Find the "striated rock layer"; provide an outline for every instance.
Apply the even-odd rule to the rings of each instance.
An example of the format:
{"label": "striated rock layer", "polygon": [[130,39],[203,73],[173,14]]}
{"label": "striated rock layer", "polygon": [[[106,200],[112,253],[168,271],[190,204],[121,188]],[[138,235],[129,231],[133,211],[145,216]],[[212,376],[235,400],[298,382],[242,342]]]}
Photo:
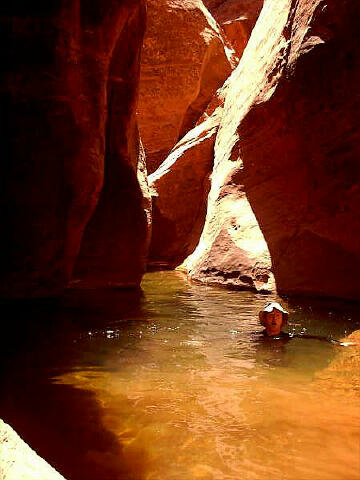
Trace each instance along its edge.
{"label": "striated rock layer", "polygon": [[202,0],[148,0],[148,21],[142,56],[138,118],[142,140],[146,151],[148,172],[152,173],[162,163],[178,140],[192,128],[203,113],[215,92],[221,86],[235,65],[232,52],[225,44],[219,28],[214,19],[204,6]]}
{"label": "striated rock layer", "polygon": [[[349,0],[334,2],[323,0],[267,0],[239,65],[228,81],[226,87],[224,110],[215,145],[214,169],[204,230],[198,246],[189,262],[190,271],[200,280],[208,280],[209,272],[215,281],[222,283],[223,271],[222,258],[229,255],[229,237],[233,238],[233,231],[224,219],[227,210],[229,219],[239,211],[236,202],[249,202],[264,235],[271,255],[273,268],[279,293],[338,297],[360,299],[360,283],[357,278],[360,267],[360,243],[359,132],[360,98],[356,89],[360,79],[360,53],[357,47],[360,34],[357,24],[360,12],[360,5]],[[212,259],[210,253],[215,249],[219,253]],[[253,249],[257,242],[250,242]],[[236,272],[235,264],[230,270]],[[231,244],[239,245],[236,239]]]}
{"label": "striated rock layer", "polygon": [[[57,2],[38,2],[34,5],[16,1],[6,7],[6,15],[1,18],[5,38],[2,44],[4,77],[0,87],[7,121],[4,139],[5,150],[0,190],[0,209],[2,226],[0,296],[27,297],[59,294],[68,282],[77,258],[84,229],[100,199],[96,214],[87,231],[78,273],[87,277],[127,283],[129,275],[128,257],[132,260],[129,283],[138,282],[144,265],[144,252],[147,240],[147,218],[144,209],[144,196],[137,178],[139,146],[134,115],[138,78],[139,56],[145,25],[145,0],[95,0],[91,2],[61,0]],[[106,225],[111,211],[112,227]]]}

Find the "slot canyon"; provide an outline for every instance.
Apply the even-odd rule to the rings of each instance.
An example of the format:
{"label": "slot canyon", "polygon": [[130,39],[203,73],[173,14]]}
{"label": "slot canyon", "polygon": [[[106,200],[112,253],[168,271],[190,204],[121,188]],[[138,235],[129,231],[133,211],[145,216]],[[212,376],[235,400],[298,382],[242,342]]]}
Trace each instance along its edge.
{"label": "slot canyon", "polygon": [[[360,480],[360,411],[358,402],[360,353],[360,96],[358,90],[360,83],[360,3],[349,0],[55,0],[14,1],[1,7],[3,73],[1,87],[5,118],[3,169],[0,179],[0,210],[2,229],[0,244],[0,301],[4,314],[1,359],[3,366],[0,435],[0,480],[64,479],[71,480],[228,480],[240,478],[264,480],[274,475],[285,480]],[[296,423],[293,430],[306,438],[300,455],[293,445],[294,471],[281,456],[271,466],[257,447],[261,438],[273,440],[282,449],[279,438],[263,431],[267,416],[259,420],[256,405],[272,407],[291,401],[286,417],[301,415],[297,400],[307,398],[309,425],[329,447],[313,468],[306,469],[300,459],[309,459],[313,437]],[[263,347],[251,347],[258,311],[267,301],[283,302],[290,313],[289,327],[353,345],[347,351],[313,343],[300,373],[303,348],[282,346],[266,358]],[[177,417],[149,430],[148,409],[176,410]],[[213,345],[222,334],[221,325],[247,347],[238,359],[229,344]],[[229,413],[246,419],[242,444],[233,436]],[[236,391],[244,389],[243,409],[225,411]],[[333,438],[340,427],[343,447],[329,467],[328,454],[339,449]],[[173,381],[141,373],[157,364]],[[322,418],[317,401],[335,390]],[[213,433],[215,416],[220,417],[228,436]],[[191,395],[185,388],[190,370],[196,379]],[[161,346],[149,342],[158,330],[163,332]],[[238,311],[243,313],[244,331],[237,327]],[[180,328],[177,344],[166,336]],[[231,370],[228,381],[223,377],[227,357]],[[177,434],[165,428],[186,424]],[[131,409],[145,401],[142,413]],[[182,457],[175,448],[178,442],[184,448]],[[165,455],[175,459],[171,469]],[[289,384],[286,399],[281,386]],[[347,413],[341,399],[350,401]],[[177,377],[179,364],[186,372]],[[281,384],[279,368],[286,372]]]}

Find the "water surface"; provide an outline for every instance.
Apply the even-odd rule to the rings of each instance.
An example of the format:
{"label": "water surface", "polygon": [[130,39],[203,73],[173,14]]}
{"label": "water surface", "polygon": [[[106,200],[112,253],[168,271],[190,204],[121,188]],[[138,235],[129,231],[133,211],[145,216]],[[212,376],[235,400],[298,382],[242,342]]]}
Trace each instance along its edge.
{"label": "water surface", "polygon": [[[295,338],[287,342],[266,341],[261,334],[257,314],[269,298],[251,293],[230,291],[188,283],[182,274],[174,272],[156,272],[145,275],[142,292],[91,291],[69,292],[60,304],[27,304],[5,309],[1,356],[6,369],[2,379],[1,415],[45,458],[70,480],[252,480],[273,478],[291,480],[360,480],[360,412],[358,372],[352,372],[352,381],[344,380],[344,370],[341,365],[342,348],[328,342]],[[359,307],[347,303],[319,302],[302,303],[280,300],[292,312],[289,330],[340,339],[359,327]]]}

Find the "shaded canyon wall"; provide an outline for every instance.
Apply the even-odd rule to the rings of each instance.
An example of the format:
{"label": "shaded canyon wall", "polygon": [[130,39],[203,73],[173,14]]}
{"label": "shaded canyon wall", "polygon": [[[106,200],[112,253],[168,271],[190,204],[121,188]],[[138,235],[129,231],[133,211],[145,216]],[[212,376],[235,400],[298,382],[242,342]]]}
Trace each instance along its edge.
{"label": "shaded canyon wall", "polygon": [[213,165],[213,153],[216,134],[219,123],[220,108],[216,108],[212,115],[202,121],[181,140],[163,163],[149,178],[153,204],[153,225],[152,236],[149,254],[149,267],[154,268],[173,268],[178,266],[196,247],[204,225],[207,203],[207,197],[210,187],[210,176]]}
{"label": "shaded canyon wall", "polygon": [[[104,282],[110,282],[138,283],[145,264],[144,252],[147,241],[149,203],[137,176],[143,179],[144,175],[135,118],[135,102],[137,93],[139,57],[145,26],[145,0],[113,0],[37,2],[29,5],[17,0],[1,8],[3,66],[6,73],[2,78],[1,91],[7,122],[4,134],[4,152],[0,194],[2,232],[0,253],[1,273],[1,296],[22,297],[55,295],[61,292],[70,279],[79,250],[84,230],[96,207],[96,215],[87,231],[77,273],[89,279],[103,276]],[[130,278],[121,258],[128,255],[132,258]],[[136,226],[125,232],[119,226],[120,222],[129,225],[129,215]],[[111,214],[113,228],[105,228],[103,219]],[[113,257],[115,248],[119,252]]]}

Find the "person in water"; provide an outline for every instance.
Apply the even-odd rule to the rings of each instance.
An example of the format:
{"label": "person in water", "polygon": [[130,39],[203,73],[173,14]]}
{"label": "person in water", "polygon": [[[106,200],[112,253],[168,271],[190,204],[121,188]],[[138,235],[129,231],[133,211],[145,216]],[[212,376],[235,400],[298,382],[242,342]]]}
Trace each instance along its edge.
{"label": "person in water", "polygon": [[259,319],[261,324],[265,327],[264,334],[266,336],[274,338],[279,338],[290,337],[290,335],[282,331],[282,328],[287,325],[288,318],[289,314],[279,303],[275,302],[271,302],[266,305],[263,310],[259,312]]}
{"label": "person in water", "polygon": [[287,325],[289,314],[278,302],[269,302],[259,313],[259,318],[260,322],[265,328],[263,335],[268,338],[276,340],[282,339],[286,341],[294,337],[299,338],[315,339],[316,340],[327,341],[342,346],[356,345],[358,343],[350,342],[343,342],[333,339],[314,335],[298,334],[289,334],[282,331],[282,328]]}

